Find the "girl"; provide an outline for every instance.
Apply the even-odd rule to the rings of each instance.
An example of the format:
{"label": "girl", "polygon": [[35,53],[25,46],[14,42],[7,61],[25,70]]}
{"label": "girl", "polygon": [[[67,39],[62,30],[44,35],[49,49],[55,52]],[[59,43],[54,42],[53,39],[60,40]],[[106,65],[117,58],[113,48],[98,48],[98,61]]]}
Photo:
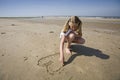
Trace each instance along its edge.
{"label": "girl", "polygon": [[60,44],[60,59],[59,59],[63,66],[64,64],[64,43],[67,42],[67,46],[66,46],[65,50],[67,54],[71,54],[70,46],[72,42],[75,43],[81,44],[85,43],[85,41],[82,37],[82,32],[81,27],[82,23],[80,19],[76,16],[74,16],[70,17],[70,18],[65,24],[60,34],[60,39],[61,37]]}

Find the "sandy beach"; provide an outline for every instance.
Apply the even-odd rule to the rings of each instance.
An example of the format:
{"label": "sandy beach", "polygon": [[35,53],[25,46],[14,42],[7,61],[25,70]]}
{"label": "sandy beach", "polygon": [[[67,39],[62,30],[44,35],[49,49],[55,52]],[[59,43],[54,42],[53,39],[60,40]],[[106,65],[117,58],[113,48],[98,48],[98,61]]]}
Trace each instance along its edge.
{"label": "sandy beach", "polygon": [[61,67],[59,60],[59,43],[60,41],[59,34],[65,22],[68,18],[69,17],[45,17],[41,18],[37,17],[39,18],[0,18],[0,80],[120,80],[120,19],[98,18],[91,17],[91,18],[84,17],[80,17],[83,23],[82,27],[83,37],[86,41],[87,42],[83,45],[77,44],[72,44],[71,48],[73,49],[72,55],[69,55],[65,54],[65,58],[66,64],[65,66]]}

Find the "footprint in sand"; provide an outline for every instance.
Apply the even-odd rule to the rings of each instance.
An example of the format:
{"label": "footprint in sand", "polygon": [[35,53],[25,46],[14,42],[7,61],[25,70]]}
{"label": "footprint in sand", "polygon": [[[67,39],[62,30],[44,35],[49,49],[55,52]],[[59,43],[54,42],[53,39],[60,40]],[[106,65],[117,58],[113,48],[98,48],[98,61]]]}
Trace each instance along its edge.
{"label": "footprint in sand", "polygon": [[28,60],[28,57],[24,57],[24,61]]}
{"label": "footprint in sand", "polygon": [[1,34],[6,34],[6,32],[1,32]]}
{"label": "footprint in sand", "polygon": [[4,54],[1,55],[4,56]]}
{"label": "footprint in sand", "polygon": [[57,53],[55,54],[49,55],[45,57],[43,57],[38,60],[38,65],[37,63],[38,66],[46,68],[46,72],[51,75],[53,75],[57,73],[61,74],[59,73],[61,72],[63,68],[62,67],[59,63],[58,60],[59,54]]}
{"label": "footprint in sand", "polygon": [[15,26],[15,24],[11,24],[11,26]]}
{"label": "footprint in sand", "polygon": [[49,33],[54,33],[54,31],[50,31]]}

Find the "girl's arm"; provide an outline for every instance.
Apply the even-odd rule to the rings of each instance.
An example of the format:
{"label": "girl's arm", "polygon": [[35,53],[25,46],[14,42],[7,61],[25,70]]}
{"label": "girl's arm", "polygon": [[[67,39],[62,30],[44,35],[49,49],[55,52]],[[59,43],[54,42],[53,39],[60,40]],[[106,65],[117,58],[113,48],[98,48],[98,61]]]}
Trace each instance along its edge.
{"label": "girl's arm", "polygon": [[82,22],[78,27],[77,32],[76,30],[77,34],[77,37],[82,37]]}
{"label": "girl's arm", "polygon": [[65,35],[62,35],[60,43],[60,60],[63,61],[64,61],[64,47]]}

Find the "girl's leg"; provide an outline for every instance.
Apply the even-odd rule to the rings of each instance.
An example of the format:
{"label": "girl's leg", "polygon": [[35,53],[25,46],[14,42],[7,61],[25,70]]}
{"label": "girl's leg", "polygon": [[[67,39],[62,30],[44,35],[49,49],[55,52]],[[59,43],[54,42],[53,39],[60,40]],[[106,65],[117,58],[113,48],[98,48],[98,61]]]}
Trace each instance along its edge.
{"label": "girl's leg", "polygon": [[75,37],[75,40],[74,38],[73,43],[84,44],[85,43],[85,39],[80,37]]}
{"label": "girl's leg", "polygon": [[75,34],[74,33],[70,33],[67,38],[67,39],[66,52],[67,54],[71,54],[70,47],[70,46],[72,42],[75,38]]}

